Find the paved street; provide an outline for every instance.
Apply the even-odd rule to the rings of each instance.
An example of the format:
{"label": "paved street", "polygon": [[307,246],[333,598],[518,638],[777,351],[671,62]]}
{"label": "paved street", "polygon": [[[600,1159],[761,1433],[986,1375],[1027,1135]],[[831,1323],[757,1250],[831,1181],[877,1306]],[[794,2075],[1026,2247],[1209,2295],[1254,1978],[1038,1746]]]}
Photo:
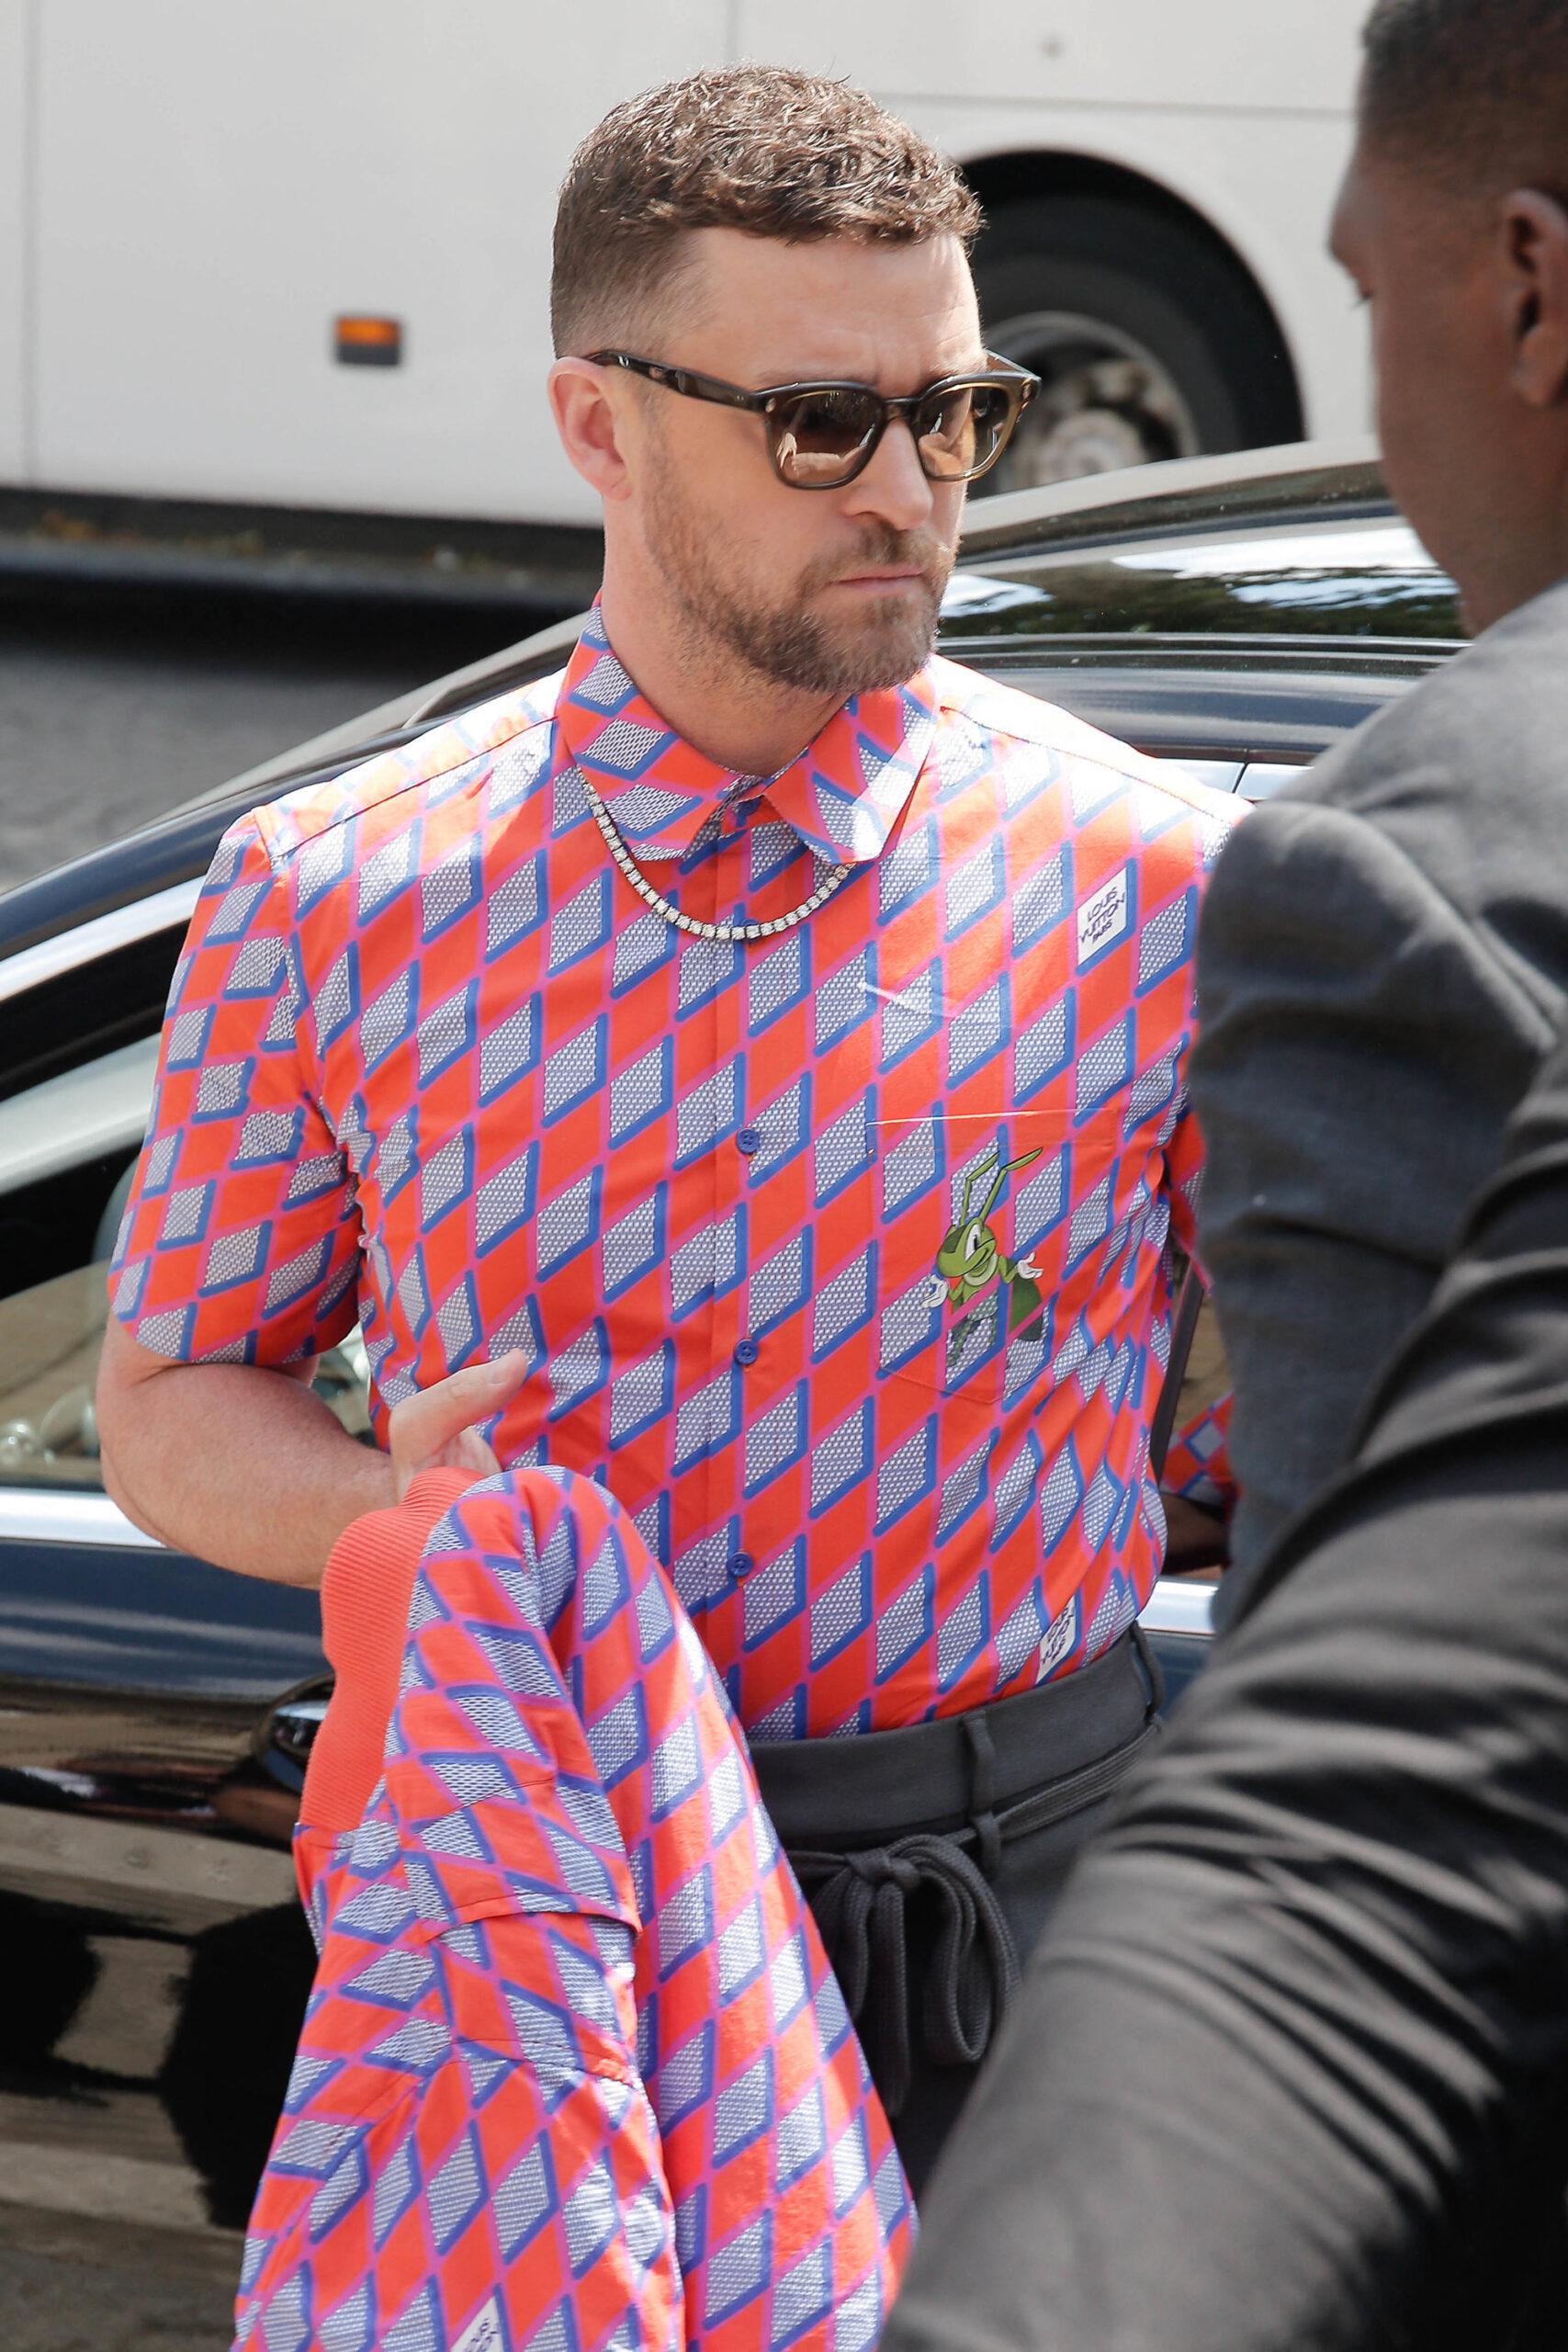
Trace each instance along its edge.
{"label": "paved street", "polygon": [[231,2341],[233,2297],[240,2257],[239,2243],[209,2238],[0,2205],[0,2341],[8,2352],[224,2352]]}
{"label": "paved street", "polygon": [[127,830],[257,762],[370,707],[392,693],[455,668],[529,632],[535,620],[505,607],[423,606],[310,598],[292,603],[266,594],[196,594],[116,586],[75,589],[0,578],[0,889]]}

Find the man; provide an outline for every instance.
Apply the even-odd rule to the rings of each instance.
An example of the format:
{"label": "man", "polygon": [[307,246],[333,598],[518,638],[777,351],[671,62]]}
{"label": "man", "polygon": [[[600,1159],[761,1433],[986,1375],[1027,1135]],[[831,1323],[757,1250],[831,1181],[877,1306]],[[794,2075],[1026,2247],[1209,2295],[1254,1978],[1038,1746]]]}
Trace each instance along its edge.
{"label": "man", "polygon": [[1230,1453],[1240,1493],[1231,1532],[1230,1607],[1269,1542],[1339,1463],[1379,1367],[1425,1305],[1473,1191],[1495,1165],[1500,1136],[1568,1005],[1568,19],[1559,0],[1383,0],[1368,21],[1359,143],[1337,209],[1333,248],[1371,311],[1382,443],[1389,486],[1430,551],[1454,573],[1477,645],[1250,819],[1227,851],[1204,911],[1192,1095],[1210,1152],[1201,1242],[1235,1385]]}
{"label": "man", "polygon": [[[1493,1175],[1506,1114],[1539,1063],[1568,972],[1568,18],[1539,0],[1383,0],[1369,20],[1359,141],[1335,222],[1335,244],[1373,304],[1389,479],[1430,545],[1453,569],[1481,640],[1282,801],[1259,811],[1224,854],[1205,913],[1198,1088],[1212,1148],[1204,1232],[1237,1374],[1235,1437],[1248,1502],[1236,1627],[1111,1840],[1088,1861],[1032,1969],[996,2066],[947,2161],[889,2352],[942,2345],[1145,2347],[1557,2346],[1563,2336],[1568,2018],[1564,1374],[1568,1372],[1568,1046],[1540,1075],[1458,1264],[1420,1314],[1468,1172]],[[1264,1534],[1343,1446],[1369,1389],[1360,1454],[1325,1498],[1268,1545]],[[1264,1420],[1288,1398],[1306,1432],[1295,1453]],[[1416,1329],[1379,1387],[1374,1362],[1413,1317]]]}
{"label": "man", "polygon": [[1243,1623],[1228,1634],[1113,1829],[1085,1857],[1035,1955],[1020,2001],[923,2208],[921,2236],[884,2352],[1559,2352],[1568,2304],[1562,2216],[1568,2154],[1568,1587],[1563,1565],[1568,1430],[1568,1039],[1543,1068],[1456,1261],[1381,1385],[1356,1459],[1267,1557]]}
{"label": "man", "polygon": [[[327,787],[255,812],[220,852],[175,984],[151,1134],[122,1238],[100,1413],[109,1487],[141,1522],[242,1570],[311,1582],[345,1523],[389,1498],[389,1464],[343,1440],[306,1388],[311,1356],[362,1318],[380,1430],[398,1401],[513,1351],[477,1416],[509,1469],[544,1463],[593,1478],[630,1513],[720,1668],[781,1834],[812,1887],[918,2186],[1067,1860],[1150,1728],[1156,1700],[1133,1621],[1160,1566],[1163,1525],[1146,1460],[1168,1320],[1168,1233],[1190,1236],[1199,1148],[1183,1093],[1195,904],[1227,810],[1060,714],[930,658],[967,482],[999,454],[1031,383],[984,352],[965,253],[976,209],[953,172],[908,129],[843,85],[750,67],[693,76],[615,109],[574,160],[557,220],[551,400],[564,447],[605,508],[604,595],[564,677],[499,701]],[[911,2009],[938,2061],[909,2090]]]}

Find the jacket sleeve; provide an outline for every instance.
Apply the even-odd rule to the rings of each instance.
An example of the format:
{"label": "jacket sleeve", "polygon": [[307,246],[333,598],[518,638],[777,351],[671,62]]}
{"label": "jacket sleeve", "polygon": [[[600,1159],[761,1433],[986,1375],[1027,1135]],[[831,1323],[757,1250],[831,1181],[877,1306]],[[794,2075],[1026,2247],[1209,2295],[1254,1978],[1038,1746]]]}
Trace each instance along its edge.
{"label": "jacket sleeve", "polygon": [[[885,2351],[1266,2352],[1499,2346],[1562,2245],[1568,2127],[1568,1587],[1562,1573],[1562,1472],[1568,1419],[1568,1054],[1513,1130],[1512,1157],[1458,1261],[1388,1375],[1359,1459],[1265,1562],[1248,1605],[1108,1837],[1086,1855],[1032,1962],[1018,2007],[924,2206],[922,2238]],[[1561,2342],[1562,2273],[1549,2290],[1541,2343]]]}
{"label": "jacket sleeve", "polygon": [[1209,1275],[1236,1395],[1229,1444],[1240,1497],[1232,1527],[1228,1609],[1260,1553],[1344,1460],[1377,1373],[1424,1306],[1456,1236],[1464,1204],[1493,1170],[1504,1125],[1551,1041],[1540,1012],[1477,927],[1449,902],[1404,845],[1419,832],[1314,801],[1287,799],[1259,807],[1222,854],[1201,917],[1198,965],[1199,1032],[1189,1084],[1209,1154],[1198,1219],[1200,1255]]}

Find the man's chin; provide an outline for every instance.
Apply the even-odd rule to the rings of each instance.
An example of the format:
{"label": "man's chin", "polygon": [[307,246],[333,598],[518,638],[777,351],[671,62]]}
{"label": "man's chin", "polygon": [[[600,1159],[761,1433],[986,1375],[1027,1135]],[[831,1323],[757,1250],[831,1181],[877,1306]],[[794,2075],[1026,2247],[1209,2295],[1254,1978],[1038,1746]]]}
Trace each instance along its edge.
{"label": "man's chin", "polygon": [[880,691],[904,683],[926,663],[935,648],[941,597],[921,582],[919,594],[870,601],[861,611],[844,611],[847,599],[840,598],[837,610],[824,616],[824,631],[842,651],[841,674],[856,678],[848,693]]}
{"label": "man's chin", "polygon": [[791,692],[834,697],[840,702],[902,684],[921,669],[933,652],[941,593],[923,582],[919,595],[871,599],[858,610],[850,598],[829,588],[805,591],[788,612],[749,612],[737,601],[714,631],[755,676]]}

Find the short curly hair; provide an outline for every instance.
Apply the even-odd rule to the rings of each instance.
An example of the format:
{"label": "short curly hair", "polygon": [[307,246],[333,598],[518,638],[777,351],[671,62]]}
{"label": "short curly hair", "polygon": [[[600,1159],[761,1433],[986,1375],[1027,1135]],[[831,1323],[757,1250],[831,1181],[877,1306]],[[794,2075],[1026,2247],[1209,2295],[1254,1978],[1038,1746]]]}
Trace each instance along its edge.
{"label": "short curly hair", "polygon": [[848,83],[784,69],[750,64],[695,73],[634,97],[613,109],[577,150],[562,185],[555,226],[550,320],[557,354],[572,352],[631,334],[656,293],[666,300],[681,271],[680,241],[688,231],[718,226],[791,243],[843,237],[864,243],[911,243],[950,233],[968,248],[981,225],[981,208],[955,169],[910,127]]}
{"label": "short curly hair", "polygon": [[1562,198],[1568,196],[1568,10],[1563,0],[1376,0],[1363,30],[1365,62],[1360,97],[1361,121],[1370,141],[1462,199],[1491,198],[1512,186],[1530,185]]}

